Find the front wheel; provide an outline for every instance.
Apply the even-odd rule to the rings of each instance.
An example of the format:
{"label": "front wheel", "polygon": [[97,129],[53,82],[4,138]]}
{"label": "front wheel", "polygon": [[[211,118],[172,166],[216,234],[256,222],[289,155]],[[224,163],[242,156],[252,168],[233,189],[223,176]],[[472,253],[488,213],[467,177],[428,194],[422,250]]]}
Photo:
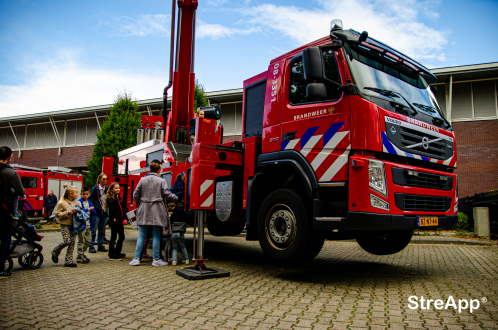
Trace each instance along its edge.
{"label": "front wheel", "polygon": [[356,239],[359,245],[366,251],[372,254],[379,255],[387,255],[396,253],[402,251],[409,243],[413,234],[413,230],[399,230],[395,231],[383,232],[383,233],[365,237],[360,237]]}
{"label": "front wheel", "polygon": [[258,216],[258,236],[261,248],[267,256],[275,261],[283,263],[300,263],[312,260],[320,251],[324,242],[324,235],[313,229],[311,220],[305,204],[305,199],[297,190],[281,189],[270,194],[262,203]]}
{"label": "front wheel", "polygon": [[5,262],[4,271],[8,273],[9,271],[10,273],[13,268],[13,261],[11,257],[9,256],[6,260]]}

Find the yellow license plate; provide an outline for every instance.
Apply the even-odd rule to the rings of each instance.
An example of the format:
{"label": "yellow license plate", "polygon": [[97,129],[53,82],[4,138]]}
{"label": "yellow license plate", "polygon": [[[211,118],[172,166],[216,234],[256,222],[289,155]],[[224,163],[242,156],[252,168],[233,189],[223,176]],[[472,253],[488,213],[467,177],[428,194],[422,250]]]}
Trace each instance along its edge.
{"label": "yellow license plate", "polygon": [[438,224],[438,217],[418,217],[418,223],[419,227],[426,226],[437,226]]}

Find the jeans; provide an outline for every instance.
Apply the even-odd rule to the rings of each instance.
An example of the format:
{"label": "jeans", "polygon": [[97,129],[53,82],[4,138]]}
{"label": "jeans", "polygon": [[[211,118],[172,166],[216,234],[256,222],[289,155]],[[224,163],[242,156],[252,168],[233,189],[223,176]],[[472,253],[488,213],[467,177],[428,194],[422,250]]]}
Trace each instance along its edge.
{"label": "jeans", "polygon": [[10,254],[11,242],[12,230],[13,220],[8,211],[4,209],[0,206],[0,240],[1,240],[0,247],[0,272],[4,272],[5,263]]}
{"label": "jeans", "polygon": [[102,215],[97,215],[93,217],[93,226],[91,230],[92,234],[91,233],[92,238],[90,247],[91,246],[92,248],[95,244],[95,240],[97,235],[97,229],[98,231],[98,247],[99,247],[103,246],[107,221],[107,213],[104,212]]}
{"label": "jeans", "polygon": [[159,261],[160,257],[161,237],[163,228],[160,226],[154,226],[144,225],[139,227],[139,235],[137,241],[135,255],[135,259],[141,259],[144,246],[144,242],[148,232],[150,226],[152,228],[153,250],[153,259]]}
{"label": "jeans", "polygon": [[[125,238],[124,230],[124,226],[123,223],[116,223],[111,225],[110,224],[111,232],[111,236],[109,244],[109,248],[108,253],[109,257],[118,257],[122,250],[122,246]],[[117,239],[118,235],[120,237]]]}
{"label": "jeans", "polygon": [[171,237],[171,241],[173,246],[172,260],[177,262],[177,257],[178,249],[180,248],[183,255],[183,260],[188,260],[188,254],[187,250],[185,246],[185,239],[182,233],[173,233]]}

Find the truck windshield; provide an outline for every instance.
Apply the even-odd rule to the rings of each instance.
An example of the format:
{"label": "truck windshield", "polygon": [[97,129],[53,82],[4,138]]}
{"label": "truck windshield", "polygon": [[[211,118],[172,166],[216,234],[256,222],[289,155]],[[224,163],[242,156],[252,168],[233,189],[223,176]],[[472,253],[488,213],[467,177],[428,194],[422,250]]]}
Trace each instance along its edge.
{"label": "truck windshield", "polygon": [[433,117],[444,118],[435,97],[425,79],[414,70],[400,63],[396,63],[396,60],[382,55],[375,51],[359,45],[345,45],[348,60],[355,82],[359,88],[364,94],[377,97],[381,95],[395,101],[399,102],[400,98],[395,96],[398,94],[416,108],[417,111],[424,113]]}

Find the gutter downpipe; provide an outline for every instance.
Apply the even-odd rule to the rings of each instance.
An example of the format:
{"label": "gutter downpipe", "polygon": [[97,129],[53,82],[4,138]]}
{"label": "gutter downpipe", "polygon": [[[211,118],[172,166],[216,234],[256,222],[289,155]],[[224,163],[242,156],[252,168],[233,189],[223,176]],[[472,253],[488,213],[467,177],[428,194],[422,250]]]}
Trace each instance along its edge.
{"label": "gutter downpipe", "polygon": [[[170,45],[170,55],[169,76],[169,80],[168,85],[164,88],[163,95],[163,109],[164,129],[165,133],[166,133],[169,111],[167,109],[168,90],[170,89],[173,83],[172,80],[173,64],[174,56],[175,34],[175,29],[176,7],[176,0],[172,0],[171,28]],[[165,134],[165,142],[169,137]]]}

